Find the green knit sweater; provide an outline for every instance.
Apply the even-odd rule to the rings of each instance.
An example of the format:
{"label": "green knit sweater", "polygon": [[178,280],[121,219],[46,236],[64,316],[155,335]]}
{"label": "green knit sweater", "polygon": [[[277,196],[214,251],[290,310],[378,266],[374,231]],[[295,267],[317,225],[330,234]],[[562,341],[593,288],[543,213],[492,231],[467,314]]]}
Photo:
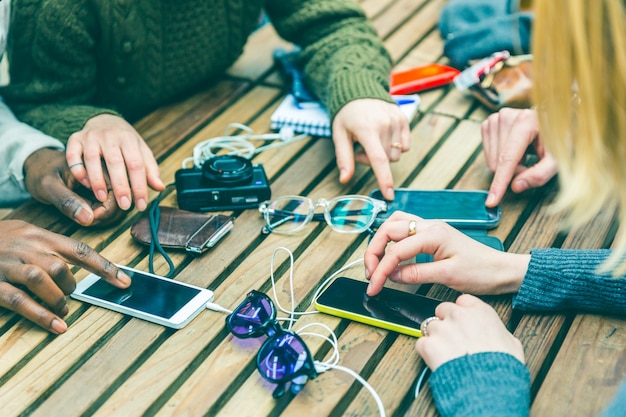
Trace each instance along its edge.
{"label": "green knit sweater", "polygon": [[329,109],[332,118],[345,103],[358,98],[377,98],[389,101],[388,86],[390,59],[375,31],[360,8],[350,0],[43,0],[14,0],[8,49],[11,83],[0,91],[21,120],[63,141],[81,128],[89,118],[102,113],[120,114],[132,122],[157,108],[206,87],[221,74],[241,55],[248,36],[256,27],[263,7],[281,37],[302,47],[302,57],[307,84]]}

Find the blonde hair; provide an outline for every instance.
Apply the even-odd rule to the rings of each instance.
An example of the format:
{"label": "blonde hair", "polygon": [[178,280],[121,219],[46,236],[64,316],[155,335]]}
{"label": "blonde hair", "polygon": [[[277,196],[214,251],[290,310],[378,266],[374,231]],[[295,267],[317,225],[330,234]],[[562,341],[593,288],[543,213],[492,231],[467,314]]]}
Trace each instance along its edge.
{"label": "blonde hair", "polygon": [[559,180],[561,189],[554,207],[566,212],[566,227],[578,226],[594,217],[605,207],[617,203],[619,221],[622,226],[616,238],[615,253],[602,268],[606,271],[612,268],[615,275],[622,275],[626,270],[626,264],[622,256],[626,249],[626,150],[626,16],[624,0],[534,0],[535,18],[533,29],[533,51],[535,63],[533,96],[537,105],[542,139],[559,164]]}

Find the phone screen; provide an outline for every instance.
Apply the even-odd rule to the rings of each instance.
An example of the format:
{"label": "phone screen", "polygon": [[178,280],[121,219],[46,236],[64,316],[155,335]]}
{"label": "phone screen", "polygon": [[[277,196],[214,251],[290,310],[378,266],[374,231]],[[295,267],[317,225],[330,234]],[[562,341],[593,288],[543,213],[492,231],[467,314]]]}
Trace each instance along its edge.
{"label": "phone screen", "polygon": [[339,276],[318,298],[315,303],[317,309],[327,313],[343,317],[412,335],[422,335],[414,332],[403,331],[394,327],[384,326],[385,323],[412,329],[418,331],[423,320],[435,315],[435,309],[441,301],[415,294],[385,287],[378,295],[371,297],[367,296],[366,289],[369,283]]}
{"label": "phone screen", "polygon": [[[378,216],[382,220],[388,218],[394,211],[399,210],[419,216],[426,219],[437,219],[445,221],[455,226],[466,227],[495,227],[500,219],[500,208],[486,208],[485,203],[488,193],[484,191],[442,190],[422,190],[396,189],[394,200],[387,202],[387,211]],[[372,198],[383,199],[378,189],[370,194]]]}
{"label": "phone screen", "polygon": [[151,277],[130,269],[122,268],[132,279],[130,287],[123,289],[118,288],[100,279],[83,291],[83,294],[112,303],[167,319],[169,319],[194,298],[199,293],[201,289],[180,285],[173,281]]}

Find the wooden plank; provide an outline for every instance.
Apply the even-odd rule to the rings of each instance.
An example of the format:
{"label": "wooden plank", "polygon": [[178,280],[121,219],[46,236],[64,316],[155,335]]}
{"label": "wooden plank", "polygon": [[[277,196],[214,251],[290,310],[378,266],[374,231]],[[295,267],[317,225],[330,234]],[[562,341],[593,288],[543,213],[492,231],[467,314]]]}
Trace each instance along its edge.
{"label": "wooden plank", "polygon": [[464,92],[459,91],[451,85],[445,97],[437,105],[434,110],[436,112],[459,118],[460,119],[465,118],[466,114],[476,105],[476,101],[472,96],[468,95]]}
{"label": "wooden plank", "polygon": [[227,74],[234,77],[257,81],[266,73],[270,70],[273,65],[273,52],[275,48],[291,49],[292,45],[279,37],[272,25],[266,24],[251,35],[246,43],[243,54],[239,58],[227,71]]}
{"label": "wooden plank", "polygon": [[[192,96],[185,100],[158,110],[137,123],[136,127],[149,144],[157,157],[167,151],[179,141],[210,117],[223,108],[233,96],[239,94],[246,85],[241,82],[225,81],[208,90]],[[55,208],[38,203],[33,200],[10,212],[10,218],[22,219],[46,229],[60,233],[65,233],[69,230],[76,230],[77,226],[71,221],[63,217]],[[93,246],[97,246],[99,242],[106,240],[113,229],[104,230],[87,228],[80,230],[72,236]],[[12,312],[3,312],[0,321],[4,323],[15,316]],[[151,192],[152,198],[157,194]],[[33,326],[25,325],[29,329]],[[23,328],[17,332],[22,333]]]}
{"label": "wooden plank", "polygon": [[[385,39],[385,44],[392,58],[393,62],[397,62],[407,51],[407,46],[415,44],[429,32],[434,29],[438,20],[442,8],[446,0],[431,0],[417,13],[404,23],[401,27],[394,31],[392,35]],[[409,3],[415,4],[417,2],[406,1]]]}
{"label": "wooden plank", "polygon": [[[368,381],[378,388],[379,393],[385,400],[385,407],[388,412],[398,413],[397,409],[407,396],[411,396],[417,378],[425,365],[414,352],[414,339],[400,337],[390,346]],[[426,184],[433,188],[446,188],[449,177],[442,175],[438,170],[450,163],[456,168],[452,171],[458,172],[458,167],[464,165],[464,160],[461,155],[469,156],[479,141],[467,139],[477,135],[469,133],[476,130],[476,123],[468,123],[464,125],[459,124],[451,136],[447,138],[446,144],[451,143],[455,150],[456,157],[447,159],[444,165],[439,159],[450,155],[449,149],[444,145],[422,170],[412,185],[419,184]],[[359,395],[351,404],[345,415],[370,415],[372,411],[366,399],[370,394],[361,388]],[[419,396],[408,415],[422,415],[425,410],[432,406],[429,397]],[[455,300],[457,293],[435,285],[428,295],[445,300]],[[464,183],[465,188],[475,189],[480,188],[478,184],[484,183],[485,177],[466,177]],[[398,361],[398,357],[405,357],[415,356],[409,367],[405,361]],[[464,139],[466,146],[459,151],[459,144],[453,136]],[[505,305],[501,303],[499,310],[504,311]],[[472,179],[478,181],[473,183]]]}
{"label": "wooden plank", "polygon": [[433,30],[413,48],[409,50],[400,62],[398,62],[394,68],[396,70],[402,70],[417,66],[421,66],[437,62],[443,59],[442,55],[443,49],[443,41],[438,31],[437,30]]}
{"label": "wooden plank", "polygon": [[476,123],[461,121],[430,161],[428,165],[422,169],[417,177],[409,186],[409,188],[422,189],[435,189],[446,188],[453,178],[458,175],[458,170],[449,170],[450,165],[459,168],[467,162],[468,157],[474,153],[480,144],[480,135]]}
{"label": "wooden plank", "polygon": [[[350,376],[340,371],[331,370],[319,376],[315,381],[309,381],[305,390],[295,397],[283,411],[281,408],[281,415],[328,415],[335,405],[348,390],[353,380]],[[376,361],[381,351],[379,345],[387,332],[357,323],[350,323],[347,329],[340,334],[339,341],[341,347],[340,364],[358,372],[368,362]],[[269,387],[258,377],[251,376],[241,394],[249,395],[246,403],[256,407],[252,410],[242,409],[239,394],[232,398],[221,411],[220,415],[230,415],[233,408],[237,408],[241,413],[257,415],[264,414],[274,406],[274,411],[282,406],[274,404],[268,395]],[[325,315],[315,315],[301,318],[295,327],[301,329],[303,325],[314,322],[322,322],[334,330],[340,320],[334,317]],[[361,271],[350,272],[342,275],[353,276],[359,279],[362,274],[362,268],[354,268]],[[310,348],[316,349],[319,344],[319,339],[307,339]],[[177,415],[177,412],[165,411],[162,415]],[[188,396],[187,403],[192,403],[194,397]],[[249,402],[250,397],[259,399],[259,401]],[[263,403],[263,410],[259,410],[258,403]],[[362,253],[362,250],[356,250],[355,254]],[[364,249],[364,241],[359,249]],[[204,385],[203,383],[197,382],[196,384]],[[203,375],[208,375],[206,370]],[[317,327],[311,330],[317,331]]]}
{"label": "wooden plank", "polygon": [[[232,278],[228,278],[226,282],[216,289],[216,300],[225,305],[235,305],[238,301],[254,284],[248,284],[247,288],[242,286],[242,280],[238,279],[234,282],[227,284]],[[306,169],[307,172],[296,174],[300,169],[301,165],[294,164],[279,178],[273,184],[273,188],[284,189],[286,194],[293,194],[294,185],[298,188],[294,181],[295,179],[308,178],[315,178],[315,173],[310,171],[313,166],[318,166],[318,164],[309,165]],[[271,235],[260,246],[255,249],[254,256],[250,255],[252,259],[246,259],[243,263],[247,265],[251,261],[254,267],[268,257],[270,253],[267,246],[273,243],[272,248],[276,247],[277,245],[290,246],[289,242],[294,242],[291,237],[284,237],[275,235]],[[334,191],[331,195],[335,195],[338,191],[330,189],[339,187],[339,185],[331,173],[331,178],[322,182],[317,192],[321,196]],[[233,271],[230,276],[240,277],[243,276],[265,276],[266,269],[262,268],[259,272],[255,273],[251,271],[252,266],[249,266],[240,271]],[[133,384],[132,379],[122,388],[116,392],[116,395],[123,392],[126,395],[132,395],[131,387],[136,385],[141,386],[141,383]],[[187,272],[194,274],[188,266],[181,275],[180,278],[186,280]],[[123,402],[123,398],[111,399],[111,404]],[[329,141],[319,141],[314,145],[330,145]],[[163,360],[156,355],[154,361],[161,364]],[[325,151],[324,147],[320,147],[320,158]],[[322,238],[322,247],[328,247],[327,243]],[[314,259],[314,264],[317,268],[319,257]],[[421,149],[417,148],[414,152],[424,152],[423,148]],[[432,129],[436,132],[442,133],[439,129]],[[331,250],[330,253],[337,253],[337,250]],[[228,383],[223,383],[219,386],[226,386]],[[207,258],[202,258],[197,261],[203,261]],[[202,269],[202,265],[198,264],[198,268]],[[316,192],[314,192],[310,195],[315,196]],[[288,171],[294,170],[294,174]],[[345,247],[344,243],[339,247]],[[328,261],[328,257],[322,257]],[[164,374],[170,375],[169,371]],[[304,157],[311,157],[309,154]],[[219,247],[215,249],[220,249],[223,247]],[[224,287],[228,289],[223,291]],[[313,249],[309,246],[309,250]],[[129,412],[133,413],[130,409]]]}
{"label": "wooden plank", "polygon": [[[120,263],[129,263],[127,262],[120,262],[125,259],[129,260],[124,257],[133,253],[133,250],[128,250],[129,247],[139,248],[140,250],[144,248],[139,247],[132,241],[128,235],[124,235],[121,239],[126,242],[126,245],[118,245],[120,243],[110,246],[117,249],[114,254],[106,250],[102,253],[109,258]],[[94,235],[93,229],[83,229],[77,233],[78,237],[84,237],[80,240],[89,241],[88,237]],[[247,100],[240,105],[250,109],[255,100]],[[39,334],[39,338],[34,338],[35,340],[31,343],[35,344],[47,335],[43,332]],[[261,99],[265,96],[262,94],[258,94],[262,92],[258,90],[256,95],[257,99]],[[18,334],[23,332],[22,328],[16,330]],[[10,362],[12,364],[16,362],[19,358],[17,358]],[[45,356],[46,349],[39,355]],[[78,306],[78,303],[71,303],[70,305]],[[15,337],[14,335],[10,334],[6,337]],[[96,232],[94,236],[98,236]],[[179,167],[175,167],[174,170],[178,168]],[[173,158],[172,163],[175,161]]]}
{"label": "wooden plank", "polygon": [[[148,384],[153,395],[157,395],[166,388],[186,365],[204,346],[199,339],[209,342],[224,325],[220,318],[220,326],[216,327],[213,320],[196,320],[186,327],[191,335],[177,333],[164,342],[134,374],[130,376],[97,412],[106,415],[114,411],[134,415],[150,405],[150,400],[139,403],[128,400],[141,395]],[[274,246],[269,238],[253,250],[245,259],[241,259],[242,264],[230,274],[227,281],[215,289],[217,302],[226,306],[233,306],[240,302],[242,295],[258,285],[259,280],[264,281],[267,274],[267,261]],[[206,274],[206,270],[219,271],[231,264],[238,255],[238,251],[234,251],[232,246],[221,244],[212,250],[211,257],[205,256],[197,259],[180,274],[179,279],[199,285],[207,286],[215,278]],[[261,224],[256,228],[237,228],[238,218],[235,227],[228,237],[233,244],[237,243],[241,250],[255,239]],[[310,177],[290,175],[289,169],[283,174],[292,180],[285,182],[285,187],[297,188],[303,186],[306,181],[310,181]],[[258,213],[247,211],[241,215],[245,217],[243,224],[254,224],[253,218],[258,218]],[[328,151],[322,146],[325,142],[319,142],[309,151],[318,150],[321,156]],[[187,346],[185,356],[174,354],[183,346]],[[285,240],[285,236],[277,236],[277,240]],[[243,276],[247,277],[245,281],[238,278]],[[294,169],[298,169],[298,165],[293,165]],[[300,183],[295,178],[301,178]],[[215,313],[204,313],[210,315]]]}
{"label": "wooden plank", "polygon": [[561,348],[533,404],[531,411],[533,415],[542,415],[576,417],[598,415],[611,402],[626,374],[626,365],[623,360],[626,355],[626,321],[620,318],[591,315],[577,315]]}
{"label": "wooden plank", "polygon": [[183,138],[189,135],[197,128],[232,104],[235,99],[244,93],[245,89],[250,88],[250,84],[241,81],[223,80],[214,86],[202,92],[193,95],[182,102],[160,108],[138,122],[135,126],[150,147],[157,159],[161,159],[172,147],[178,145]]}
{"label": "wooden plank", "polygon": [[[525,314],[516,329],[515,334],[524,344],[527,364],[534,379],[545,360],[548,353],[556,340],[564,321],[564,315],[549,315]],[[512,245],[511,250],[517,252],[526,252],[532,247],[548,247],[555,240],[559,230],[560,216],[553,215],[546,205],[538,207],[526,221],[519,233],[519,237]],[[601,244],[610,224],[611,213],[603,218],[599,218],[592,224],[569,236],[565,243],[566,247],[569,241],[585,245]],[[429,398],[429,394],[424,394],[419,401],[414,401],[406,414],[415,415],[427,415],[432,406],[432,399]],[[506,322],[510,316],[510,307],[505,305],[497,309]],[[546,396],[546,403],[554,402],[554,396]],[[557,379],[562,385],[562,379]],[[585,239],[589,236],[594,237]]]}
{"label": "wooden plank", "polygon": [[[527,365],[534,381],[549,353],[549,347],[553,345],[565,321],[565,316],[561,314],[525,314],[514,333],[524,344]],[[573,232],[561,246],[565,249],[570,249],[578,247],[596,248],[601,246],[610,227],[613,213],[604,213],[585,226]],[[533,229],[524,231],[526,251],[532,247],[551,247],[550,239],[554,240],[558,234],[562,216],[546,214],[551,211],[544,205],[539,212],[543,212],[545,221],[538,221],[533,226],[533,221],[540,218],[531,218],[526,224]]]}
{"label": "wooden plank", "polygon": [[[0,312],[0,397],[5,415],[155,415],[233,415],[375,415],[377,410],[370,394],[346,374],[332,370],[309,382],[304,391],[294,398],[273,401],[270,386],[259,377],[252,362],[259,342],[241,343],[224,334],[222,314],[205,312],[184,329],[176,332],[97,308],[83,308],[81,303],[70,301],[71,327],[67,334],[56,338],[7,312]],[[524,314],[514,332],[523,343],[537,393],[532,412],[541,415],[592,415],[609,400],[624,374],[622,320],[583,314],[572,319],[562,315]],[[272,70],[271,52],[276,45],[285,45],[268,25],[252,35],[243,57],[229,70],[228,77],[188,99],[161,109],[136,124],[158,155],[164,179],[172,179],[181,162],[199,141],[221,135],[229,121],[246,122],[257,132],[269,131],[268,118],[284,94],[282,82]],[[309,299],[320,280],[338,265],[361,256],[367,242],[362,236],[339,235],[324,226],[312,227],[299,236],[259,235],[262,220],[255,210],[238,213],[234,228],[221,244],[200,258],[178,253],[172,255],[180,272],[176,278],[215,289],[217,302],[228,307],[236,305],[250,288],[268,289],[269,258],[276,247],[286,246],[296,253],[295,282],[296,300]],[[420,114],[411,133],[412,150],[403,155],[401,163],[392,164],[395,183],[420,188],[486,189],[491,179],[480,146],[480,123],[489,113],[450,86],[421,94]],[[403,336],[391,337],[385,331],[323,315],[300,317],[295,328],[319,320],[337,331],[342,348],[341,364],[362,373],[382,396],[388,415],[438,416],[427,386],[416,400],[411,399],[415,380],[425,365],[414,352],[414,339]],[[303,193],[313,198],[352,193],[367,193],[378,186],[369,166],[358,166],[353,181],[339,185],[331,140],[307,138],[303,141],[267,151],[256,157],[271,178],[273,196]],[[444,0],[362,0],[362,5],[384,38],[399,69],[430,62],[446,62],[436,24]],[[527,253],[531,248],[562,244],[558,229],[560,217],[546,209],[554,194],[552,187],[516,195],[509,192],[502,203],[503,222],[489,233],[510,242],[510,252]],[[87,242],[118,263],[137,263],[140,269],[146,268],[146,249],[133,242],[127,231],[139,214],[135,211],[113,228],[100,230],[78,228],[50,208],[31,202],[4,215],[28,220]],[[586,227],[566,235],[562,247],[600,247],[610,232],[611,218],[608,212]],[[506,323],[511,323],[510,297],[485,297]],[[283,257],[279,255],[278,300],[286,304],[288,279]],[[435,284],[428,294],[452,300],[456,292]],[[315,353],[324,348],[322,340],[306,339]],[[362,266],[345,274],[359,278],[363,275]],[[171,193],[163,203],[175,206],[175,193]],[[158,258],[156,271],[163,272],[167,266]],[[572,389],[561,381],[578,381]]]}
{"label": "wooden plank", "polygon": [[[398,407],[401,401],[411,389],[412,383],[415,379],[419,370],[417,366],[407,368],[404,362],[396,360],[400,357],[415,356],[413,345],[415,340],[399,335],[397,340],[385,351],[383,358],[373,358],[372,362],[375,362],[375,371],[368,379],[377,389],[385,399],[385,409],[392,412]],[[362,389],[345,413],[349,415],[368,415],[373,411],[370,393]],[[439,175],[429,176],[429,166],[438,164],[437,157],[441,155],[446,155],[446,149],[442,147],[437,153],[420,172],[418,179],[428,182],[435,188],[443,188],[446,184],[447,175]],[[464,159],[449,161],[448,167],[452,167],[451,171],[457,171],[464,163]],[[472,146],[461,150],[473,152]],[[393,380],[389,377],[393,375]]]}
{"label": "wooden plank", "polygon": [[[374,23],[379,35],[383,39],[387,39],[408,17],[416,14],[423,6],[425,2],[424,0],[400,0],[392,3],[376,17]],[[410,42],[405,40],[405,47],[411,44]]]}
{"label": "wooden plank", "polygon": [[[74,404],[74,409],[81,410],[75,405],[78,403],[87,406],[101,393],[99,389],[88,390],[76,388],[84,384],[82,373],[72,376],[42,407],[42,413],[45,414],[49,408],[58,406],[59,401],[63,402],[67,401]],[[242,243],[240,250],[245,248],[244,240],[250,242],[254,239],[254,234],[250,235],[249,230],[235,228],[221,245],[213,249],[210,254],[221,261],[216,265],[215,259],[211,260],[207,253],[202,259],[208,261],[209,268],[214,271],[222,270],[238,256],[227,243],[229,239],[233,243]],[[131,355],[120,359],[118,350],[120,345],[113,345],[108,349],[104,349],[99,352],[102,356],[98,355],[94,356],[93,362],[89,362],[93,368],[97,368],[99,363],[110,361],[116,361],[124,369],[132,364],[135,358]],[[202,286],[207,286],[214,277],[203,272],[203,266],[199,265],[199,270],[192,272],[193,268],[188,268],[184,271],[189,274],[182,274],[177,278]],[[138,332],[130,322],[123,333],[128,337]],[[180,349],[180,343],[184,344],[192,340],[185,341],[183,332],[179,330],[180,336],[178,344],[172,344],[174,350]],[[149,343],[156,335],[152,337],[143,337],[135,341],[146,349],[145,343]],[[249,212],[249,217],[258,217],[258,213]],[[159,326],[151,332],[161,333]],[[199,335],[206,334],[203,328]],[[175,369],[179,363],[174,363]],[[243,239],[238,238],[239,233]],[[194,331],[192,326],[189,331]],[[78,394],[81,398],[75,398]],[[125,339],[121,336],[120,341]],[[141,390],[140,386],[135,388]]]}
{"label": "wooden plank", "polygon": [[[165,330],[159,326],[139,320],[134,319],[115,334],[72,374],[70,380],[57,389],[35,410],[29,415],[34,416],[52,416],[62,410],[64,416],[80,416],[91,405],[93,400],[104,394],[107,390],[133,362],[145,354],[146,347],[155,341]],[[97,374],[97,384],[93,379]],[[92,326],[99,325],[95,321]],[[129,341],[138,341],[133,344]]]}
{"label": "wooden plank", "polygon": [[[559,351],[551,366],[545,379],[540,387],[531,412],[541,415],[545,412],[555,415],[571,416],[597,415],[610,401],[617,390],[619,385],[626,375],[626,368],[623,363],[624,351],[624,320],[618,318],[579,313],[575,318]],[[612,226],[614,212],[613,207],[609,206],[589,223],[570,233],[564,242],[563,247],[573,249],[593,249],[602,247]],[[554,398],[564,399],[558,411],[554,406]],[[611,370],[607,378],[607,369]]]}
{"label": "wooden plank", "polygon": [[[428,116],[420,121],[411,131],[411,149],[407,152],[403,154],[400,162],[391,164],[391,168],[394,179],[394,183],[396,187],[405,186],[406,179],[410,177],[424,159],[428,157],[438,143],[442,140],[442,136],[446,134],[449,130],[453,128],[454,120],[446,117],[434,116]],[[362,187],[369,192],[378,188],[375,177],[369,174],[367,183]],[[358,169],[367,169],[361,165]]]}
{"label": "wooden plank", "polygon": [[83,354],[107,332],[109,326],[103,326],[102,323],[108,323],[107,318],[118,314],[107,310],[94,308],[88,311],[86,315],[93,315],[92,319],[80,321],[69,327],[67,333],[62,337],[55,338],[46,348],[50,356],[44,355],[39,355],[32,359],[27,365],[14,375],[0,389],[0,399],[3,405],[3,415],[11,416],[17,414],[36,399],[38,395],[48,388],[51,381],[63,375],[73,364],[71,358]]}
{"label": "wooden plank", "polygon": [[394,2],[392,1],[370,0],[359,1],[360,6],[362,7],[368,17],[371,19],[375,17],[391,4]]}

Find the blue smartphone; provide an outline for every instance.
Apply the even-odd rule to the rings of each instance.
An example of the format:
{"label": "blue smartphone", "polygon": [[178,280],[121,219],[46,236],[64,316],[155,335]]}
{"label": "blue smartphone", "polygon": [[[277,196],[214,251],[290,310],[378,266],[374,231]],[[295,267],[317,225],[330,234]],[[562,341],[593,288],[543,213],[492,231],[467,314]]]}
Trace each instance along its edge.
{"label": "blue smartphone", "polygon": [[[501,217],[501,210],[499,206],[492,208],[488,208],[484,205],[489,192],[481,190],[420,190],[400,188],[395,190],[395,196],[393,201],[387,201],[387,210],[377,216],[375,226],[380,226],[391,214],[397,210],[403,211],[427,219],[435,219],[444,221],[455,227],[463,229],[490,229],[495,227],[499,224]],[[385,200],[378,189],[370,193],[370,197]]]}
{"label": "blue smartphone", "polygon": [[[504,251],[503,243],[498,237],[494,236],[487,235],[485,230],[475,229],[458,229],[462,232],[473,239],[487,246],[500,251]],[[433,255],[429,254],[419,253],[415,259],[415,263],[433,262]]]}

